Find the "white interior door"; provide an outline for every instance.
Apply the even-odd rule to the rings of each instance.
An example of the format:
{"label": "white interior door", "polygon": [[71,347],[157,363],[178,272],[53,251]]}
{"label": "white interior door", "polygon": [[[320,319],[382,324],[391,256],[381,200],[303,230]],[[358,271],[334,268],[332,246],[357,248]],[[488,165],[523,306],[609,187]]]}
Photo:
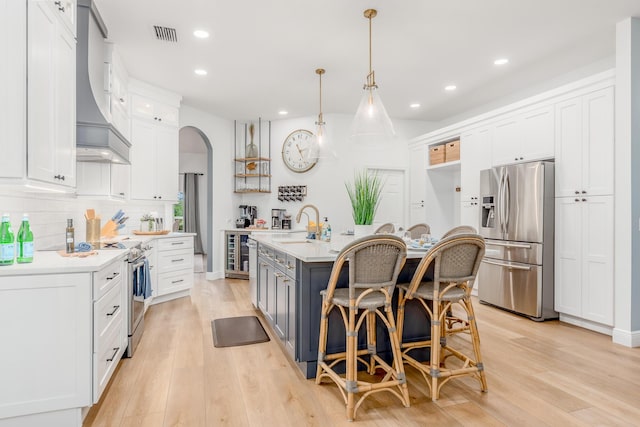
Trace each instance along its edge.
{"label": "white interior door", "polygon": [[379,225],[386,223],[393,223],[396,227],[404,226],[405,218],[406,201],[405,186],[405,170],[370,168],[369,171],[373,173],[378,173],[384,183],[380,203],[374,219],[374,224]]}

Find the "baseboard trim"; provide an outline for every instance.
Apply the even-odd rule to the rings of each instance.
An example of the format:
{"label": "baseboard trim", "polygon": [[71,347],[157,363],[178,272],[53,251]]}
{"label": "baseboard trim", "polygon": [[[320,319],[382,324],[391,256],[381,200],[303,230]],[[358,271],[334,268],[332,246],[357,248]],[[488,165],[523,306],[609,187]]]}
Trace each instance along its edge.
{"label": "baseboard trim", "polygon": [[613,328],[609,326],[604,325],[584,319],[561,313],[560,312],[559,319],[560,321],[600,333],[612,336]]}
{"label": "baseboard trim", "polygon": [[223,279],[224,277],[224,272],[207,272],[205,278],[209,281],[220,279]]}
{"label": "baseboard trim", "polygon": [[617,328],[614,328],[612,337],[614,343],[622,345],[628,347],[640,347],[640,331],[628,331]]}

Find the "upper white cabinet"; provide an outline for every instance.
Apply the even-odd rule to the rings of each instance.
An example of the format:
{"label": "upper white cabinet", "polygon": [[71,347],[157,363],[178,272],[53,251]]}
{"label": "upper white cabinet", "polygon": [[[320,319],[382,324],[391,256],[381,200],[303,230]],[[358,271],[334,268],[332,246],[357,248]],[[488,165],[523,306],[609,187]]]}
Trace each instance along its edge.
{"label": "upper white cabinet", "polygon": [[102,198],[125,199],[130,195],[129,185],[130,167],[129,165],[92,162],[77,162],[77,187],[76,191],[78,196],[89,196]]}
{"label": "upper white cabinet", "polygon": [[[0,177],[5,178],[23,178],[26,174],[26,47],[24,40],[26,33],[26,11],[25,3],[13,0],[0,0],[0,57],[4,58],[0,69],[0,149],[3,153],[0,157]],[[17,35],[24,35],[18,39],[17,39]]]}
{"label": "upper white cabinet", "polygon": [[426,164],[427,148],[423,143],[414,147],[410,148],[409,152],[410,194],[410,201],[409,224],[425,223],[426,217],[425,201],[426,195]]}
{"label": "upper white cabinet", "polygon": [[178,126],[179,112],[179,108],[174,106],[168,105],[140,95],[132,94],[132,114],[137,117],[154,121],[154,122],[170,126]]}
{"label": "upper white cabinet", "polygon": [[179,152],[179,109],[181,97],[161,89],[136,81],[132,81],[129,90],[131,94],[131,141],[132,145],[130,153],[131,171],[131,199],[162,201],[177,201],[178,190]]}
{"label": "upper white cabinet", "polygon": [[124,65],[118,53],[117,48],[113,43],[106,42],[105,56],[104,85],[105,95],[111,122],[125,138],[130,139],[130,114],[129,110],[130,98],[128,91],[128,74]]}
{"label": "upper white cabinet", "polygon": [[479,212],[481,200],[479,179],[481,170],[487,169],[491,167],[491,139],[492,133],[490,127],[484,127],[466,132],[461,135],[460,145],[461,169],[460,173],[461,177],[460,222],[463,225],[469,225],[479,230]]}
{"label": "upper white cabinet", "polygon": [[53,2],[45,1],[29,1],[27,5],[28,11],[27,54],[28,73],[27,97],[28,161],[27,167],[28,178],[72,188],[76,185],[76,115],[75,104],[76,82],[75,78],[76,42],[72,33],[64,22],[66,15],[59,10],[59,6]]}
{"label": "upper white cabinet", "polygon": [[554,157],[554,109],[552,105],[516,113],[511,117],[499,121],[494,125],[492,151],[492,162],[494,166],[506,164],[531,161]]}
{"label": "upper white cabinet", "polygon": [[559,103],[556,107],[556,170],[555,174],[556,192],[556,197],[583,195],[613,195],[614,138],[614,91],[612,86],[594,92]]}

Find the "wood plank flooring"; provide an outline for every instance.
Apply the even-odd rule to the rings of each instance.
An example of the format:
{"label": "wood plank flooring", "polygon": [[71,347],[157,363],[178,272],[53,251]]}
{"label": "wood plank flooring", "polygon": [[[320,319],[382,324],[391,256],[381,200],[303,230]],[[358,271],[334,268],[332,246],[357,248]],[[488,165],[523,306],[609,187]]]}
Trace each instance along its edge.
{"label": "wood plank flooring", "polygon": [[[249,300],[249,282],[241,280],[206,281],[203,274],[196,274],[196,281],[191,296],[150,307],[145,317],[145,332],[134,358],[122,360],[100,402],[91,409],[85,420],[84,426],[346,426],[345,407],[336,386],[331,384],[315,385],[314,380],[306,380],[290,362],[273,335],[268,343],[228,348],[214,348],[210,323],[214,318],[256,314]],[[538,323],[475,302],[489,392],[481,394],[477,381],[470,379],[452,380],[443,387],[440,400],[431,403],[425,381],[412,367],[406,367],[412,406],[405,409],[391,394],[381,393],[368,397],[358,411],[356,421],[361,426],[467,426],[622,426],[640,425],[640,350],[612,344],[610,337],[555,321]]]}

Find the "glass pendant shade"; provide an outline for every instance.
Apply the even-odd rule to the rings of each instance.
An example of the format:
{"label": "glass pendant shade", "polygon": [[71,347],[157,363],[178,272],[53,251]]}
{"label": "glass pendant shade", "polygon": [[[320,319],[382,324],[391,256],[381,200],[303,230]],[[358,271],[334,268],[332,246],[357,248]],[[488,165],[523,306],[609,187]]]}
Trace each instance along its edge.
{"label": "glass pendant shade", "polygon": [[327,130],[326,125],[323,120],[319,120],[316,124],[313,147],[314,146],[316,150],[316,154],[317,158],[328,160],[337,159],[337,153],[334,145],[332,144],[331,139],[327,134]]}
{"label": "glass pendant shade", "polygon": [[351,135],[357,142],[368,143],[381,143],[390,141],[394,138],[395,134],[393,126],[380,97],[376,86],[364,88],[362,97],[352,124]]}

